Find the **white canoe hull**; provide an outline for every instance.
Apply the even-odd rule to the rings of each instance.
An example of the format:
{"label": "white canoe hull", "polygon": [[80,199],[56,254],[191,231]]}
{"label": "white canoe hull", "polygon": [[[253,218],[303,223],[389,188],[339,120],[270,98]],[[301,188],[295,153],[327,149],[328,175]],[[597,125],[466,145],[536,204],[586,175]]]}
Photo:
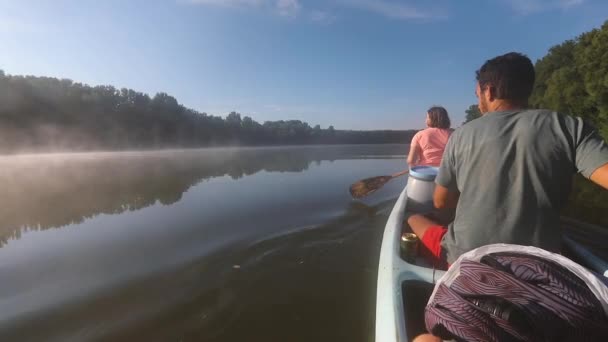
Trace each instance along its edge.
{"label": "white canoe hull", "polygon": [[400,241],[407,202],[406,188],[405,187],[395,204],[387,222],[384,232],[380,254],[377,285],[375,340],[379,342],[401,342],[413,337],[408,335],[405,322],[404,301],[402,290],[402,284],[409,280],[415,280],[432,283],[443,275],[444,271],[434,271],[433,269],[412,264],[405,262],[400,256]]}

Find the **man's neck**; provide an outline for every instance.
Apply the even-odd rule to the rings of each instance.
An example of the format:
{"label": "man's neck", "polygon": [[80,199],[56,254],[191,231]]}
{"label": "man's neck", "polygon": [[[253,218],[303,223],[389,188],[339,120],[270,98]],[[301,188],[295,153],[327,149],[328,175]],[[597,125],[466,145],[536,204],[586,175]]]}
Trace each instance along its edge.
{"label": "man's neck", "polygon": [[527,108],[527,103],[516,103],[509,101],[504,101],[498,100],[494,102],[490,112],[507,111],[513,111],[522,110],[526,108]]}

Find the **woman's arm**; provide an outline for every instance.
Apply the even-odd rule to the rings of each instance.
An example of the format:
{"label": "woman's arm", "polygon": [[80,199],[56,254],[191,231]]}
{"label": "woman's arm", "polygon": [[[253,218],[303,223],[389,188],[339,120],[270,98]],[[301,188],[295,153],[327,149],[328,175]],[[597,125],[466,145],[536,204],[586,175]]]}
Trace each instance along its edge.
{"label": "woman's arm", "polygon": [[418,144],[413,141],[410,147],[409,156],[408,154],[407,163],[409,168],[415,166],[417,162],[419,157],[418,152]]}

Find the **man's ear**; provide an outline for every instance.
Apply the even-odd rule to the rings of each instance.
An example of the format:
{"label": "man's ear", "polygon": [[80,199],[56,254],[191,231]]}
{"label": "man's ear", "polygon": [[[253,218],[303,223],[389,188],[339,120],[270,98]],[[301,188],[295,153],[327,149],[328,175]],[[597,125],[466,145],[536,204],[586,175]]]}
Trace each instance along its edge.
{"label": "man's ear", "polygon": [[495,101],[497,98],[497,92],[496,87],[495,87],[491,84],[487,86],[488,101]]}

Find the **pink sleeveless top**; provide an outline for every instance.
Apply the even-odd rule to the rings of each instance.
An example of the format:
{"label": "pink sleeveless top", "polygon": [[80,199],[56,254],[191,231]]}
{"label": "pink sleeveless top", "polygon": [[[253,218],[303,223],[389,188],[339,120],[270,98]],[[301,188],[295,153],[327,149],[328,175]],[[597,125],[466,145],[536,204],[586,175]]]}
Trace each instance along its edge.
{"label": "pink sleeveless top", "polygon": [[427,128],[417,133],[413,138],[411,142],[412,145],[418,145],[418,160],[417,165],[434,166],[439,166],[442,158],[445,147],[452,131],[448,129],[432,128]]}

